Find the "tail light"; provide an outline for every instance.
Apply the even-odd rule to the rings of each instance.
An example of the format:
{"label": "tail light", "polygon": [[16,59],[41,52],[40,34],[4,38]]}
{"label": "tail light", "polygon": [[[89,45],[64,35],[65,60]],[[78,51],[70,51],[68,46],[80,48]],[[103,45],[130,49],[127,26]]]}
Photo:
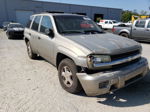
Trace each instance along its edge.
{"label": "tail light", "polygon": [[104,20],[100,20],[100,22],[104,22]]}
{"label": "tail light", "polygon": [[115,32],[115,28],[113,26],[112,31],[113,32]]}

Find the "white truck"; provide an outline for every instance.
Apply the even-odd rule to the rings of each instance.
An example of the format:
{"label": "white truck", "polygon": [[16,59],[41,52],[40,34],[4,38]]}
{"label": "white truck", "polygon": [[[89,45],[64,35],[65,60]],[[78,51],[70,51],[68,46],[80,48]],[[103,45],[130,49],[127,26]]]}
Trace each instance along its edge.
{"label": "white truck", "polygon": [[99,21],[101,22],[97,23],[102,29],[111,29],[115,26],[117,26],[121,24],[124,24],[115,20],[101,20]]}

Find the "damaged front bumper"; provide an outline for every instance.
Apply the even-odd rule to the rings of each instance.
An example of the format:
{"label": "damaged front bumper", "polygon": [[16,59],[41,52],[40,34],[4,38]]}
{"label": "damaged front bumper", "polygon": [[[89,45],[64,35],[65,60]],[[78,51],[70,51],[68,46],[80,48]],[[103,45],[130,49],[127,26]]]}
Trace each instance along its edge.
{"label": "damaged front bumper", "polygon": [[142,78],[147,74],[148,70],[148,63],[146,59],[145,58],[141,58],[138,62],[135,63],[125,67],[120,68],[120,69],[108,71],[96,73],[94,74],[90,74],[90,75],[86,73],[77,73],[77,76],[85,92],[88,96],[94,96],[98,95],[105,94],[123,87],[135,82]]}

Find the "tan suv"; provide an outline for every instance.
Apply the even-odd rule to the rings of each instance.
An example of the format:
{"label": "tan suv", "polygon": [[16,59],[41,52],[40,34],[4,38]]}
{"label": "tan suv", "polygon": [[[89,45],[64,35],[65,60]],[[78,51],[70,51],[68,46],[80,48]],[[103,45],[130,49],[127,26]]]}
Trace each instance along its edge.
{"label": "tan suv", "polygon": [[67,91],[71,93],[78,93],[83,89],[87,95],[92,96],[103,94],[113,91],[128,85],[142,78],[146,75],[148,68],[148,64],[145,58],[141,57],[141,53],[142,49],[141,45],[133,40],[121,37],[110,33],[106,33],[101,30],[91,19],[85,16],[78,15],[72,14],[61,14],[41,13],[43,14],[38,14],[31,16],[29,23],[25,29],[24,36],[27,47],[28,54],[30,58],[34,59],[39,55],[48,61],[55,66],[58,70],[58,74],[60,83],[63,88]]}

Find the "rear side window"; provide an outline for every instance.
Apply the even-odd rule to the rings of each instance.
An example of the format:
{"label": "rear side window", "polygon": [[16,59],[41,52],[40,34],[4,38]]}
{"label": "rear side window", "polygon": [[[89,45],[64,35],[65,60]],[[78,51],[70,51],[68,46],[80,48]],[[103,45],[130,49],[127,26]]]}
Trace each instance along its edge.
{"label": "rear side window", "polygon": [[31,16],[27,23],[26,27],[29,28],[30,28],[31,23],[33,19],[33,16]]}
{"label": "rear side window", "polygon": [[40,22],[41,16],[36,16],[33,22],[31,29],[34,29],[32,30],[38,31],[39,24]]}
{"label": "rear side window", "polygon": [[146,21],[137,21],[135,25],[135,26],[140,28],[144,28],[145,26]]}
{"label": "rear side window", "polygon": [[52,29],[52,23],[50,17],[46,16],[43,16],[41,23],[40,32],[45,33],[45,30],[48,29]]}

